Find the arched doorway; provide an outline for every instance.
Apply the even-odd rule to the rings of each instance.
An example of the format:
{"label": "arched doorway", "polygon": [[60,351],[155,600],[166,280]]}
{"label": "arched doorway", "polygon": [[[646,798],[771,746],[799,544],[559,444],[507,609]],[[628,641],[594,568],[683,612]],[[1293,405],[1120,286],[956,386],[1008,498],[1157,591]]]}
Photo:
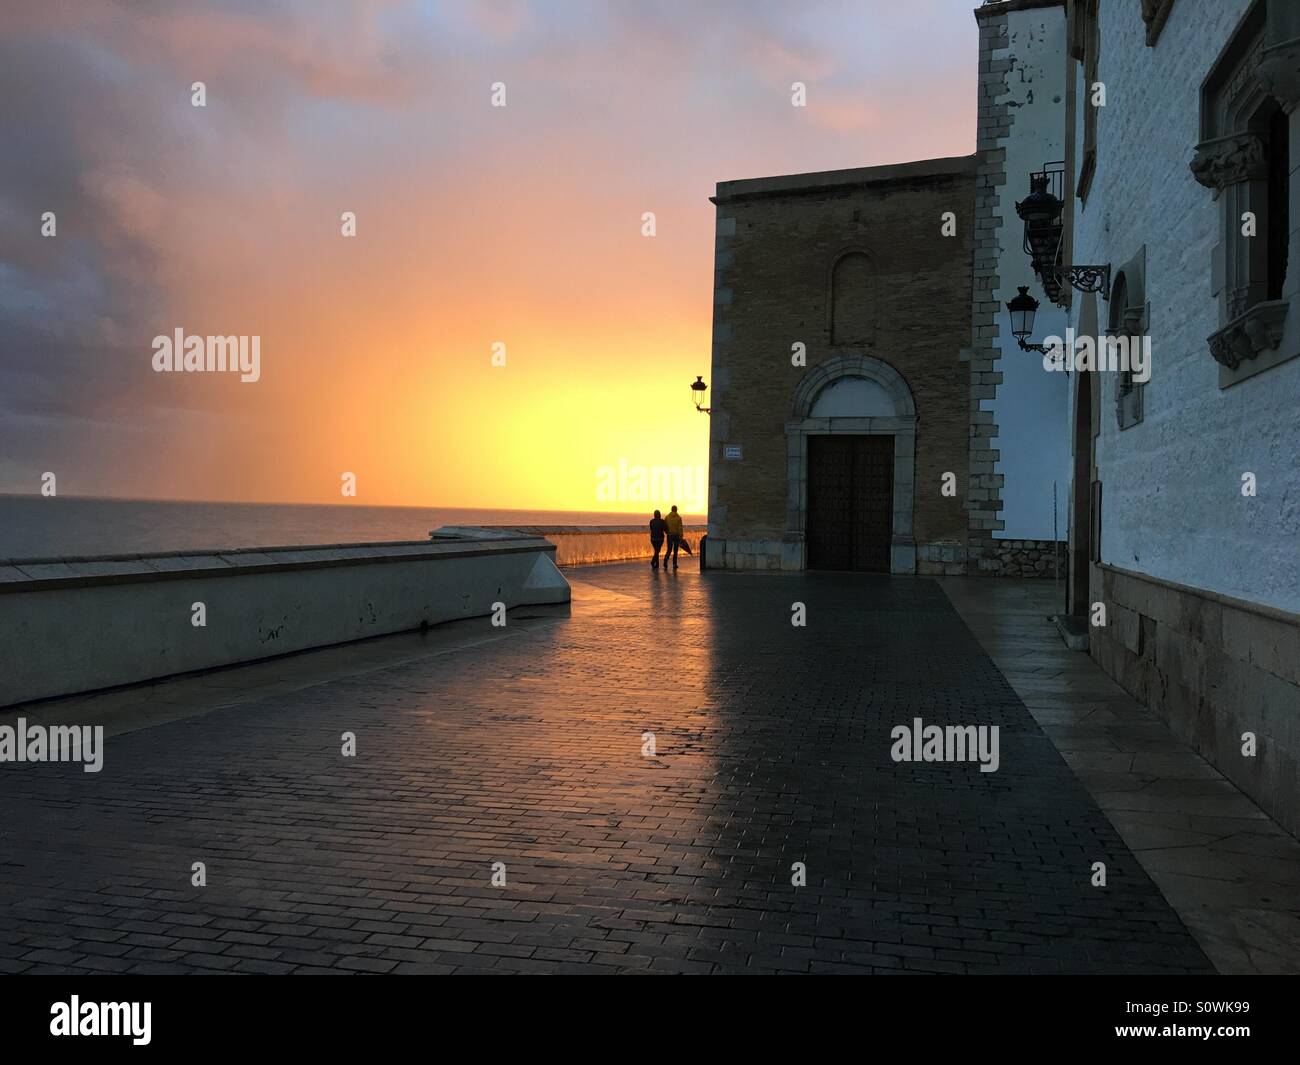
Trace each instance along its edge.
{"label": "arched doorway", "polygon": [[809,568],[846,569],[899,573],[915,573],[916,553],[913,531],[916,413],[910,390],[899,372],[881,360],[868,356],[842,356],[813,368],[796,389],[791,419],[786,424],[788,448],[788,523],[786,539],[800,544],[802,565]]}

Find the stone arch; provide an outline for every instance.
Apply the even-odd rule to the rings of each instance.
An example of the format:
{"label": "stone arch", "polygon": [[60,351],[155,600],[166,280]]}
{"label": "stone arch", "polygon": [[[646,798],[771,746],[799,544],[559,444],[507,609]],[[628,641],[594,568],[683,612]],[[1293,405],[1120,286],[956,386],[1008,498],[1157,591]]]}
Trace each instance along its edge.
{"label": "stone arch", "polygon": [[[918,421],[912,393],[905,379],[893,366],[873,356],[858,354],[834,357],[808,371],[793,391],[791,418],[786,422],[787,444],[787,525],[784,540],[792,563],[802,569],[806,564],[808,438],[815,435],[840,434],[892,435],[894,439],[893,498],[890,573],[914,573],[916,569],[916,548],[913,529],[916,430]],[[814,417],[811,413],[818,396],[834,383],[857,377],[873,382],[888,396],[893,409],[893,416],[840,416]]]}
{"label": "stone arch", "polygon": [[915,417],[916,413],[911,390],[902,376],[891,364],[872,356],[859,354],[840,356],[828,360],[810,369],[801,379],[795,390],[792,411],[792,418],[808,418],[814,402],[823,389],[841,378],[858,377],[875,382],[887,392],[893,402],[896,417]]}

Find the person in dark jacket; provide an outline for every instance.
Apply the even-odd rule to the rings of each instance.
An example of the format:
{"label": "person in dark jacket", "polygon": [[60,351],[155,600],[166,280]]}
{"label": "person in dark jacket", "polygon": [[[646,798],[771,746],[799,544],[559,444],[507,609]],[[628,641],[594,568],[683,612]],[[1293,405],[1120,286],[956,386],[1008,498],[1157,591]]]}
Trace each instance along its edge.
{"label": "person in dark jacket", "polygon": [[655,569],[659,569],[659,555],[664,543],[667,530],[667,524],[662,517],[659,510],[655,510],[653,518],[649,522],[650,539],[654,554],[651,566]]}

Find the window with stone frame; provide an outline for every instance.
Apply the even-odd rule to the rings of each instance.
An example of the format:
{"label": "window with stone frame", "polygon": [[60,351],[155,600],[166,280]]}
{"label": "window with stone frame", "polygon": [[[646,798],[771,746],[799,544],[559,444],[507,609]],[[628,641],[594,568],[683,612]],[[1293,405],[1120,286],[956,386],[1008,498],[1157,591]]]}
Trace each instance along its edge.
{"label": "window with stone frame", "polygon": [[1207,339],[1211,354],[1220,365],[1220,387],[1226,387],[1300,353],[1300,345],[1288,353],[1281,349],[1289,309],[1288,290],[1290,173],[1293,167],[1289,130],[1290,114],[1300,97],[1300,5],[1291,0],[1253,0],[1201,86],[1201,136],[1191,168],[1196,180],[1211,190],[1219,209],[1220,244],[1215,249],[1213,281],[1220,308],[1219,329]]}
{"label": "window with stone frame", "polygon": [[1135,284],[1130,285],[1129,276],[1135,272],[1131,265],[1119,271],[1112,286],[1109,303],[1108,337],[1121,341],[1130,358],[1130,368],[1116,370],[1116,415],[1119,428],[1123,430],[1141,422],[1143,418],[1143,395],[1145,382],[1138,379],[1133,368],[1132,355],[1144,343],[1146,310],[1143,300],[1141,280],[1134,276]]}
{"label": "window with stone frame", "polygon": [[1082,0],[1076,32],[1075,56],[1083,62],[1083,147],[1076,193],[1080,201],[1086,202],[1096,167],[1096,144],[1099,107],[1094,104],[1094,88],[1098,83],[1100,40],[1098,0]]}

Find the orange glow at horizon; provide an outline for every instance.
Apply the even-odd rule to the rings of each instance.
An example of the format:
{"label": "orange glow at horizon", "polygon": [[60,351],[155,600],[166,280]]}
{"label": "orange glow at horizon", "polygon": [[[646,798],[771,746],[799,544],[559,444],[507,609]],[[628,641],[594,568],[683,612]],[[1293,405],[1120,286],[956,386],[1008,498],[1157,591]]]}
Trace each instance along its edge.
{"label": "orange glow at horizon", "polygon": [[[710,382],[715,182],[742,177],[869,165],[967,151],[973,145],[975,29],[967,0],[916,0],[911,9],[836,1],[814,14],[771,10],[742,20],[675,5],[653,10],[578,3],[511,3],[490,19],[482,5],[363,5],[345,10],[160,10],[144,19],[117,5],[26,13],[11,30],[31,55],[47,49],[86,82],[63,124],[78,153],[77,206],[59,214],[60,239],[33,254],[72,256],[95,243],[109,296],[130,296],[90,308],[63,360],[41,356],[31,424],[0,464],[0,491],[26,491],[44,469],[58,469],[61,493],[139,498],[635,512],[676,504],[687,514],[706,510],[709,418],[695,411],[689,386],[697,374]],[[260,336],[261,378],[151,371],[151,338],[182,328],[188,334]],[[626,468],[677,476],[684,499],[609,496],[609,471]],[[932,55],[903,57],[893,44],[954,7],[964,18],[935,30]],[[85,264],[66,259],[38,268],[64,279],[94,273]],[[111,55],[132,77],[103,75],[87,56]],[[498,77],[509,85],[508,107],[492,109],[487,88]],[[792,79],[808,81],[808,108],[790,107]],[[92,380],[83,371],[100,348],[112,364]],[[188,86],[202,76],[209,104],[191,107]],[[340,234],[342,212],[356,212],[356,237]],[[341,497],[341,476],[356,474],[357,497]],[[45,417],[50,396],[73,396],[56,415]],[[506,344],[506,366],[491,365],[493,343]],[[645,211],[656,214],[656,236],[640,233]],[[51,297],[49,320],[68,309]]]}
{"label": "orange glow at horizon", "polygon": [[[516,234],[514,273],[527,266],[535,280],[499,278],[468,248],[480,235],[455,244],[422,231],[420,218],[388,221],[382,213],[362,214],[356,244],[325,230],[304,254],[313,298],[302,308],[275,305],[275,288],[253,274],[239,296],[240,318],[268,322],[262,329],[262,378],[255,386],[181,375],[146,381],[153,396],[172,388],[260,426],[258,434],[232,440],[206,455],[201,479],[225,495],[250,501],[338,502],[341,471],[357,474],[357,503],[631,512],[677,502],[685,513],[702,513],[706,507],[708,419],[693,408],[689,383],[709,371],[711,262],[683,269],[682,242],[640,236],[638,217],[591,252],[619,264],[621,275],[578,293],[554,280],[572,271],[536,250],[552,247],[551,214],[542,206],[540,232]],[[694,489],[691,500],[610,499],[603,469],[620,465],[681,471],[681,482]],[[481,279],[451,279],[452,291],[442,289],[445,269],[423,263],[431,246]],[[228,332],[200,299],[186,315],[190,333]],[[247,264],[219,264],[226,301],[234,301],[231,284]],[[664,283],[665,258],[685,291],[678,294]],[[495,342],[505,343],[505,366],[491,364]],[[274,249],[240,253],[264,265]],[[711,231],[711,206],[694,211]]]}

